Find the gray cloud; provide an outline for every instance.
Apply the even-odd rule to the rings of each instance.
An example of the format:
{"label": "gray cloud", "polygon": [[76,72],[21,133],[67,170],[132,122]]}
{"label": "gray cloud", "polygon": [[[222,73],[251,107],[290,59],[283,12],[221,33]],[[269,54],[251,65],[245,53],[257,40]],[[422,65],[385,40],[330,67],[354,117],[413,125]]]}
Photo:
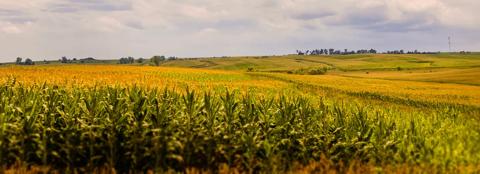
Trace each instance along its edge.
{"label": "gray cloud", "polygon": [[365,14],[355,14],[348,17],[343,21],[337,22],[336,25],[345,25],[350,26],[354,28],[376,32],[399,32],[420,31],[424,31],[433,30],[442,26],[435,21],[429,20],[428,16],[417,15],[413,18],[409,18],[401,20],[393,20],[389,19],[382,15],[374,14],[375,15]]}
{"label": "gray cloud", "polygon": [[126,25],[127,26],[135,29],[142,30],[146,28],[143,26],[144,25],[140,23],[135,21],[129,21],[131,22],[127,22]]}
{"label": "gray cloud", "polygon": [[0,49],[0,61],[6,61],[17,56],[57,59],[62,56],[82,57],[89,56],[104,58],[113,58],[130,55],[146,57],[156,54],[163,54],[183,57],[202,56],[277,54],[286,54],[298,49],[328,47],[343,49],[377,48],[381,50],[416,48],[420,50],[427,49],[432,51],[449,49],[444,42],[447,36],[452,36],[455,41],[455,49],[480,50],[478,34],[480,27],[480,12],[476,7],[480,6],[480,1],[460,0],[337,0],[186,0],[179,1],[159,0],[19,0],[17,1],[0,1]]}
{"label": "gray cloud", "polygon": [[8,22],[14,24],[23,24],[30,23],[36,21],[36,18],[22,11],[18,10],[0,9],[0,21],[3,21]]}
{"label": "gray cloud", "polygon": [[336,14],[332,12],[305,12],[300,14],[294,15],[294,18],[302,20],[311,20],[318,19],[330,16],[334,16]]}
{"label": "gray cloud", "polygon": [[25,14],[23,12],[18,10],[2,9],[0,7],[0,16],[4,17],[7,16],[17,16]]}
{"label": "gray cloud", "polygon": [[331,21],[327,24],[338,25],[342,25],[358,29],[371,31],[374,32],[399,32],[422,31],[429,31],[437,29],[441,29],[443,24],[439,20],[437,16],[434,15],[435,11],[428,11],[429,9],[425,11],[410,11],[407,9],[403,9],[398,12],[397,16],[392,17],[390,14],[392,10],[387,7],[388,4],[383,4],[383,5],[365,8],[359,8],[350,10],[341,15],[339,20]]}
{"label": "gray cloud", "polygon": [[7,18],[2,18],[6,21],[8,21],[14,24],[22,24],[34,22],[36,21],[36,19],[32,17],[5,17]]}
{"label": "gray cloud", "polygon": [[374,24],[362,26],[360,26],[364,29],[371,30],[369,31],[386,32],[410,32],[414,31],[418,32],[421,31],[431,31],[436,29],[440,26],[434,24],[424,23],[419,23],[419,21],[404,21],[402,22],[385,22],[378,24]]}
{"label": "gray cloud", "polygon": [[86,0],[67,0],[63,2],[56,2],[49,5],[47,11],[53,12],[64,13],[77,13],[80,11],[106,11],[104,12],[113,11],[124,11],[131,10],[132,8],[131,4],[127,2],[123,1],[106,1]]}

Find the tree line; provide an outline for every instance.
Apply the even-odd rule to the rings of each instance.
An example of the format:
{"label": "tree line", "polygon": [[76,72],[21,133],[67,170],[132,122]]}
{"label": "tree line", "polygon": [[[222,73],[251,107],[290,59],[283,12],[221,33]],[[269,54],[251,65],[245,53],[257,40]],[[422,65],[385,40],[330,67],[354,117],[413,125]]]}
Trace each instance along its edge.
{"label": "tree line", "polygon": [[[351,50],[346,49],[342,50],[338,50],[332,48],[328,49],[320,49],[306,50],[304,51],[300,50],[296,50],[297,55],[341,55],[360,54],[376,54],[381,52],[376,51],[378,50],[373,49],[369,49]],[[429,52],[414,50],[414,51],[394,50],[390,51],[386,51],[380,53],[383,54],[436,54],[440,52]]]}
{"label": "tree line", "polygon": [[[141,64],[148,63],[158,66],[165,61],[173,60],[177,60],[179,58],[172,56],[168,57],[155,55],[157,56],[153,56],[149,59],[146,59],[141,57],[136,59],[136,58],[129,56],[118,59],[118,64],[132,64],[137,63]],[[92,57],[82,58],[81,59],[73,58],[71,59],[64,56],[57,60],[59,62],[63,64],[76,63],[94,63],[100,61]],[[35,63],[32,59],[28,58],[24,59],[20,57],[17,57],[15,63],[15,64],[20,65],[35,65]],[[51,61],[44,60],[44,64],[49,64],[50,62]]]}
{"label": "tree line", "polygon": [[21,57],[17,57],[16,62],[17,65],[35,65],[35,61],[34,63],[30,58],[26,58],[24,62],[23,59]]}
{"label": "tree line", "polygon": [[[412,51],[396,50],[381,52],[376,51],[378,50],[372,49],[349,50],[347,49],[342,50],[338,50],[332,48],[328,49],[324,49],[300,50],[296,50],[297,55],[339,55],[362,54],[437,54],[441,52],[436,52],[420,51],[416,50]],[[142,64],[146,63],[150,63],[154,65],[159,66],[162,62],[170,60],[176,60],[179,58],[172,56],[168,57],[155,55],[150,58],[151,59],[146,59],[141,57],[136,59],[130,56],[126,57],[123,57],[118,60],[118,64],[131,64],[138,63]],[[61,63],[92,63],[98,61],[94,58],[90,57],[79,59],[76,58],[70,59],[64,56],[58,60]],[[22,57],[17,57],[16,62],[17,65],[35,65],[35,62],[30,59],[31,58],[26,58],[24,62]],[[461,51],[460,54],[469,54],[472,52]],[[46,64],[50,63],[46,60],[43,61]],[[188,59],[197,59],[195,58],[185,58]],[[225,56],[221,58],[227,58]]]}
{"label": "tree line", "polygon": [[[133,57],[123,57],[121,58],[120,58],[118,63],[121,64],[127,64],[141,63],[146,63],[149,61],[147,61],[148,59],[140,58],[136,59]],[[166,58],[168,57],[162,56],[154,56],[149,59],[150,61],[150,63],[155,64],[153,65],[158,66],[163,62],[169,60],[175,60],[178,58],[173,56]]]}
{"label": "tree line", "polygon": [[420,51],[416,50],[412,51],[396,50],[392,50],[394,51],[387,51],[383,53],[386,54],[436,54],[441,52],[432,52]]}
{"label": "tree line", "polygon": [[61,63],[78,63],[76,62],[84,63],[88,63],[95,62],[96,60],[95,58],[91,57],[83,58],[79,59],[75,58],[70,59],[65,56],[64,56],[58,61]]}
{"label": "tree line", "polygon": [[365,49],[357,50],[358,51],[345,49],[343,51],[341,50],[336,50],[332,48],[328,49],[320,49],[306,50],[304,51],[300,50],[296,50],[297,54],[300,55],[338,55],[357,54],[375,54],[378,52],[374,49],[368,49],[370,50]]}

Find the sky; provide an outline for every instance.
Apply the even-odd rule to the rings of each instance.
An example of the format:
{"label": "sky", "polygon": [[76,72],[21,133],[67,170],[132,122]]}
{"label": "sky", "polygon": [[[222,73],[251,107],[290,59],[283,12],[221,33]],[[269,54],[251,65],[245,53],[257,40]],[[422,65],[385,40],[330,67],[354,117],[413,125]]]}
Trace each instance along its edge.
{"label": "sky", "polygon": [[294,53],[298,50],[322,48],[349,49],[363,49],[392,50],[396,49],[434,51],[448,51],[448,36],[452,37],[452,49],[456,51],[463,50],[480,51],[480,1],[476,0],[3,0],[2,0],[0,0],[0,62],[13,61],[16,57],[31,58],[35,60],[56,60],[63,56],[74,58],[93,57],[103,59],[111,59],[129,56],[138,57],[150,57],[154,55],[161,55],[183,57],[234,56],[249,55],[278,55]]}

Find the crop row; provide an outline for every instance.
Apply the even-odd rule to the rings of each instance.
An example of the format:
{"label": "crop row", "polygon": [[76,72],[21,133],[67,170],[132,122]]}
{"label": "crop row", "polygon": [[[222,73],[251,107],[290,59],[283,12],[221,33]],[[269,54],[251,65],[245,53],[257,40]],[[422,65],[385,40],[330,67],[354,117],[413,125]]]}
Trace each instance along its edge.
{"label": "crop row", "polygon": [[147,89],[139,87],[109,87],[105,86],[74,88],[67,88],[46,84],[23,85],[5,81],[0,88],[0,163],[5,167],[21,164],[27,166],[48,166],[52,169],[86,171],[105,166],[111,167],[120,172],[153,170],[158,171],[173,170],[182,171],[190,167],[209,170],[215,170],[223,164],[251,172],[278,170],[288,170],[294,163],[305,164],[325,158],[336,164],[358,161],[362,163],[378,165],[411,164],[427,164],[447,168],[458,165],[475,164],[480,163],[480,151],[477,147],[480,140],[480,130],[477,123],[453,108],[445,108],[431,114],[413,113],[405,113],[387,109],[376,109],[354,103],[334,102],[324,99],[314,102],[302,97],[292,96],[261,97],[250,94],[241,94],[227,90],[221,93],[212,93],[208,91],[194,91],[187,88],[182,92],[166,89]]}

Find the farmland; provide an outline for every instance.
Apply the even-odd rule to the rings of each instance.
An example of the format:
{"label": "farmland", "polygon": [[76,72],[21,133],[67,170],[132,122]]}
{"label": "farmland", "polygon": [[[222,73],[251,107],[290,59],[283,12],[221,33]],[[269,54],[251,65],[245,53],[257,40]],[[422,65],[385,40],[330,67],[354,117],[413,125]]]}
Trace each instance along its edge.
{"label": "farmland", "polygon": [[[315,56],[282,56],[213,58],[166,61],[160,67],[137,65],[47,65],[21,66],[5,65],[0,68],[0,161],[4,170],[21,168],[40,171],[95,172],[125,172],[140,171],[192,173],[202,171],[227,173],[234,172],[257,173],[283,172],[398,173],[421,173],[426,171],[456,173],[480,173],[480,94],[479,77],[480,55],[439,54],[431,55],[380,55]],[[322,75],[302,75],[295,72],[318,68],[328,70]]]}
{"label": "farmland", "polygon": [[260,71],[267,72],[290,71],[302,68],[325,67],[339,71],[395,70],[399,67],[403,69],[415,69],[438,68],[452,67],[457,68],[468,67],[476,67],[480,66],[480,53],[475,53],[467,55],[459,54],[449,54],[443,53],[439,54],[413,55],[409,54],[398,55],[378,54],[374,55],[370,54],[360,55],[335,55],[331,56],[317,55],[301,56],[297,55],[279,56],[257,56],[245,57],[221,58],[215,58],[197,59],[170,61],[163,64],[163,66],[198,68],[229,70],[244,70],[250,67]]}

